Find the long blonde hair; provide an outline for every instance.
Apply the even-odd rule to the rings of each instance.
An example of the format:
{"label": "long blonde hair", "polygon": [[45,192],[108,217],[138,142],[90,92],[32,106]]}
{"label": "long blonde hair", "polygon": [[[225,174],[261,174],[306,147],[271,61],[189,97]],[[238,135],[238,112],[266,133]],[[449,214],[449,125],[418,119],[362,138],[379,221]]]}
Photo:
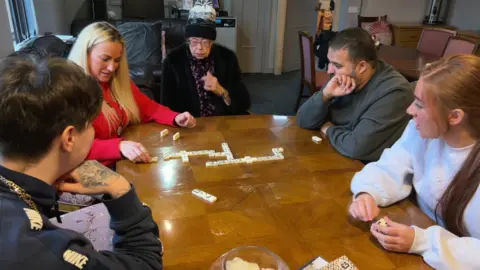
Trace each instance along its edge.
{"label": "long blonde hair", "polygon": [[434,87],[426,87],[427,92],[436,102],[436,109],[443,120],[450,110],[461,109],[465,112],[464,126],[477,141],[467,158],[445,191],[438,203],[436,208],[436,218],[438,221],[438,213],[444,219],[447,229],[458,236],[469,236],[464,221],[464,211],[479,187],[480,183],[480,120],[480,77],[480,58],[473,55],[457,55],[445,58],[431,64],[423,70],[421,76],[425,83]]}
{"label": "long blonde hair", "polygon": [[[123,47],[123,53],[118,68],[114,74],[110,84],[111,93],[118,102],[121,107],[127,112],[129,122],[135,124],[140,122],[140,114],[138,106],[135,101],[132,93],[127,59],[125,42],[119,31],[112,25],[106,22],[95,22],[84,28],[79,35],[70,53],[68,58],[82,67],[87,74],[90,73],[88,56],[95,45],[105,42],[119,42]],[[109,106],[104,99],[101,111],[107,120],[110,131],[113,124],[120,121],[119,117],[116,113],[114,109]]]}

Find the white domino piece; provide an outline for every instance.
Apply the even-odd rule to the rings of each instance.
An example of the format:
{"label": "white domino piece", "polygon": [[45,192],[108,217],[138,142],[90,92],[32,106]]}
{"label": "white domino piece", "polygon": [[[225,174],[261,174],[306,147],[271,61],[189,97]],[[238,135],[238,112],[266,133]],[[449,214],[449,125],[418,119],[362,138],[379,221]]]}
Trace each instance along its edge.
{"label": "white domino piece", "polygon": [[214,167],[219,166],[215,163],[217,162],[213,162],[210,161],[206,162],[206,167]]}
{"label": "white domino piece", "polygon": [[209,157],[212,158],[224,158],[228,156],[224,153],[209,153]]}
{"label": "white domino piece", "polygon": [[192,194],[198,197],[211,203],[215,202],[217,199],[216,197],[210,194],[205,192],[198,189],[194,189],[193,191],[192,189]]}
{"label": "white domino piece", "polygon": [[177,158],[181,158],[181,153],[172,153],[164,155],[164,160],[168,160]]}
{"label": "white domino piece", "polygon": [[226,160],[232,160],[233,158],[234,160],[233,155],[227,143],[222,143],[222,147],[223,153],[224,153],[226,158],[228,159]]}
{"label": "white domino piece", "polygon": [[190,152],[187,152],[187,155],[190,156],[199,156],[204,155],[206,154],[202,151],[194,151]]}
{"label": "white domino piece", "polygon": [[318,144],[322,142],[322,138],[321,138],[317,136],[312,136],[312,141],[317,144]]}
{"label": "white domino piece", "polygon": [[208,156],[213,153],[215,153],[215,151],[213,150],[203,150],[201,151],[197,151],[199,155],[208,155]]}
{"label": "white domino piece", "polygon": [[277,148],[273,148],[275,149],[272,149],[272,151],[275,157],[276,156],[282,155],[282,151],[281,153]]}
{"label": "white domino piece", "polygon": [[187,152],[183,151],[179,152],[181,153],[182,162],[184,163],[188,163],[189,162],[189,158],[188,157]]}
{"label": "white domino piece", "polygon": [[378,224],[383,227],[387,227],[388,226],[387,223],[384,218],[381,218],[381,219],[377,221],[377,225]]}
{"label": "white domino piece", "polygon": [[173,135],[173,140],[175,141],[179,139],[180,137],[180,133],[178,132]]}
{"label": "white domino piece", "polygon": [[154,156],[156,157],[151,157],[151,161],[149,162],[153,163],[157,163],[159,160],[158,156]]}
{"label": "white domino piece", "polygon": [[163,129],[165,130],[162,130],[160,134],[161,136],[162,137],[166,137],[164,136],[168,135],[168,129]]}

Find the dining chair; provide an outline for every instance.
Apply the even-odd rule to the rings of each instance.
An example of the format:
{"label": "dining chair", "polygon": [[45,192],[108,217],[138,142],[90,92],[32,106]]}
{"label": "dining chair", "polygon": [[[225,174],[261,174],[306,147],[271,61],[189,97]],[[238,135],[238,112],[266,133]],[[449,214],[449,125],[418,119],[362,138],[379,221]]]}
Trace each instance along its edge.
{"label": "dining chair", "polygon": [[457,31],[447,29],[439,28],[424,28],[421,35],[417,48],[418,51],[441,57],[447,45],[448,41],[451,36],[456,36]]}
{"label": "dining chair", "polygon": [[[313,44],[313,37],[302,31],[299,31],[298,34],[300,47],[301,65],[301,71],[300,86],[297,99],[295,106],[295,113],[298,109],[302,98],[311,96],[316,92],[320,90],[330,79],[330,75],[326,72],[318,72],[315,70],[314,59],[315,58]],[[306,86],[309,90],[309,95],[303,95],[303,91]]]}
{"label": "dining chair", "polygon": [[442,56],[446,57],[458,54],[475,54],[477,51],[479,47],[479,43],[474,40],[465,37],[457,36],[453,36],[451,37],[450,37],[447,44]]}

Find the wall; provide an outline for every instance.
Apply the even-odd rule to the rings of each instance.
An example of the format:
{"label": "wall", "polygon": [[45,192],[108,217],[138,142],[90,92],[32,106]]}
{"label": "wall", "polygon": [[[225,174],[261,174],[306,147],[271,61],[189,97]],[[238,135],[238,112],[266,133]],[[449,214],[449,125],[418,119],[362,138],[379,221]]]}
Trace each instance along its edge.
{"label": "wall", "polygon": [[451,8],[449,14],[449,19],[447,20],[448,24],[456,27],[462,30],[471,30],[480,31],[480,17],[478,13],[480,9],[480,1],[476,0],[452,0],[451,4]]}
{"label": "wall", "polygon": [[115,14],[115,18],[122,18],[122,0],[107,0],[107,10],[109,11],[113,11]]}
{"label": "wall", "polygon": [[[377,16],[388,15],[388,21],[395,23],[418,23],[422,22],[425,15],[426,10],[429,0],[363,0],[362,3],[361,16]],[[467,1],[474,1],[470,0],[464,0]]]}
{"label": "wall", "polygon": [[64,12],[64,0],[33,0],[37,22],[39,34],[43,34],[46,32],[51,32],[55,34],[64,34],[68,33],[69,29],[65,23]]}
{"label": "wall", "polygon": [[[64,23],[69,31],[72,21],[76,19],[92,19],[90,12],[89,4],[91,0],[54,0],[57,1],[64,1]],[[121,12],[121,6],[122,0],[107,0],[107,10],[109,11],[111,10],[115,12],[116,18],[120,19],[122,15]]]}
{"label": "wall", "polygon": [[357,20],[358,12],[352,13],[349,12],[349,7],[355,7],[359,10],[361,6],[362,0],[340,0],[336,5],[336,12],[335,16],[338,16],[338,28],[336,28],[340,31],[344,29],[357,26]]}
{"label": "wall", "polygon": [[14,51],[13,45],[13,41],[10,27],[8,15],[7,11],[6,2],[1,0],[0,1],[0,38],[0,52],[0,58],[3,57],[7,56],[9,54]]}

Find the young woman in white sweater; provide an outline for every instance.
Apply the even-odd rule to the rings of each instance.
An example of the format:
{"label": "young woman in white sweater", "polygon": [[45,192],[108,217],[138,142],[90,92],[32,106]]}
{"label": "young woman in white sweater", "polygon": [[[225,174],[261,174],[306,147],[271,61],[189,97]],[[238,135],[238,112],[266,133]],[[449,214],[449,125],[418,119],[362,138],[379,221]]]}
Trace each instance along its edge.
{"label": "young woman in white sweater", "polygon": [[387,228],[374,223],[371,228],[371,233],[375,236],[385,249],[397,252],[405,252],[422,255],[427,264],[437,269],[480,269],[480,94],[480,58],[470,55],[459,55],[437,61],[428,66],[422,73],[415,89],[416,100],[406,111],[413,117],[402,136],[390,149],[386,149],[379,160],[366,166],[354,176],[351,185],[354,199],[348,211],[354,218],[364,221],[372,221],[379,215],[379,207],[385,207],[402,200],[409,196],[411,192],[415,192],[420,208],[431,218],[439,224],[425,229],[396,223],[386,217]]}

